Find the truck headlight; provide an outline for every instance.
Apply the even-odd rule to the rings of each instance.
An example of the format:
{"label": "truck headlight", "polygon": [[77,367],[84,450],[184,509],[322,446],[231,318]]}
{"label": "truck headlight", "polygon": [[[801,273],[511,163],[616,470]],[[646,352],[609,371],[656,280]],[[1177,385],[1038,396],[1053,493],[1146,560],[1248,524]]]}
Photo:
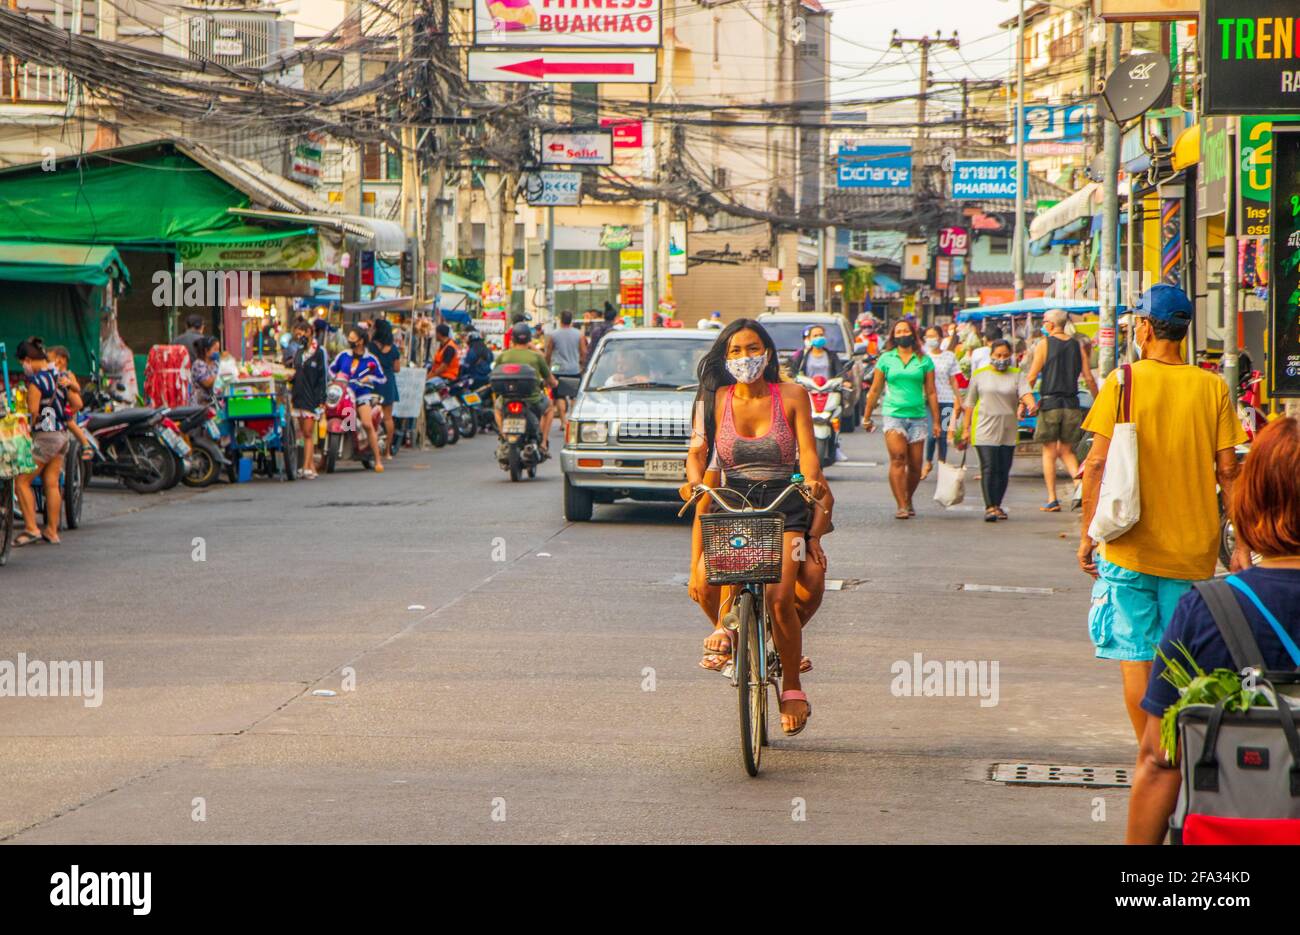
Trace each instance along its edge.
{"label": "truck headlight", "polygon": [[607,441],[608,433],[608,425],[603,422],[585,422],[579,424],[579,442],[587,444],[602,444]]}

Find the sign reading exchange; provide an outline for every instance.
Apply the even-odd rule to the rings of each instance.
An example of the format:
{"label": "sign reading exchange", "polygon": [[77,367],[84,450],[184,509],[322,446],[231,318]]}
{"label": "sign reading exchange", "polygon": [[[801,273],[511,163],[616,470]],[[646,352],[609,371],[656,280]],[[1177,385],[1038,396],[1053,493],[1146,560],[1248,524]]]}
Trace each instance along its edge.
{"label": "sign reading exchange", "polygon": [[1204,112],[1208,114],[1274,114],[1300,111],[1300,9],[1295,0],[1205,0],[1203,63],[1205,71],[1204,90]]}

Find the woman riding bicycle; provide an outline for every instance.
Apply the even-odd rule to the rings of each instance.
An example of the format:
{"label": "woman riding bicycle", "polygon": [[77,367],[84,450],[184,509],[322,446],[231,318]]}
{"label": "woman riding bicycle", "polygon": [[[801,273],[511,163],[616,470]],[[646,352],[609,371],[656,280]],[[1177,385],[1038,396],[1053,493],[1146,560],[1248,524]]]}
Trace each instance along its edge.
{"label": "woman riding bicycle", "polygon": [[[694,424],[686,466],[687,482],[680,490],[683,500],[690,500],[698,483],[714,488],[722,483],[746,499],[730,496],[736,507],[746,503],[762,509],[778,498],[798,472],[804,476],[816,505],[793,493],[776,508],[785,515],[782,581],[766,588],[778,653],[788,664],[782,669],[781,714],[783,731],[790,736],[804,729],[812,709],[800,687],[800,671],[810,667],[802,657],[802,628],[818,609],[823,595],[827,561],[819,537],[830,531],[832,499],[817,456],[809,395],[800,385],[780,380],[777,350],[767,331],[755,320],[739,319],[726,327],[700,362]],[[703,556],[703,540],[698,515],[709,510],[709,500],[700,499],[693,535],[690,592],[715,628],[705,642],[702,667],[719,671],[733,654],[734,628],[726,627],[724,614],[738,590],[708,585]]]}

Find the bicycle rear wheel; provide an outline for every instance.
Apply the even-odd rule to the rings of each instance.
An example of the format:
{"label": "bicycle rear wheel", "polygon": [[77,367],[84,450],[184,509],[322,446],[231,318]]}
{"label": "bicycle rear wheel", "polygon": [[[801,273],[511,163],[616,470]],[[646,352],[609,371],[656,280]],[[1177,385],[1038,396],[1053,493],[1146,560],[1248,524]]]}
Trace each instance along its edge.
{"label": "bicycle rear wheel", "polygon": [[748,776],[758,776],[766,731],[767,696],[766,685],[762,679],[764,650],[761,620],[758,615],[753,594],[746,589],[737,598],[735,611],[738,619],[736,642],[738,650],[735,654],[742,761]]}

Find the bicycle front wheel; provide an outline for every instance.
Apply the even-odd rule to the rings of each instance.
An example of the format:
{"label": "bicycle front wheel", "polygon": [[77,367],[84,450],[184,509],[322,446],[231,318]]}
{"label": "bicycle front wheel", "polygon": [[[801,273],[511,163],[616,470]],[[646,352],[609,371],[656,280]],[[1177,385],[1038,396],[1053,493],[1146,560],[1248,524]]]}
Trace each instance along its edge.
{"label": "bicycle front wheel", "polygon": [[763,679],[763,645],[762,622],[759,618],[753,593],[744,590],[736,600],[737,630],[735,640],[738,648],[735,654],[742,760],[747,774],[752,777],[758,775],[766,730],[767,696],[766,685]]}

